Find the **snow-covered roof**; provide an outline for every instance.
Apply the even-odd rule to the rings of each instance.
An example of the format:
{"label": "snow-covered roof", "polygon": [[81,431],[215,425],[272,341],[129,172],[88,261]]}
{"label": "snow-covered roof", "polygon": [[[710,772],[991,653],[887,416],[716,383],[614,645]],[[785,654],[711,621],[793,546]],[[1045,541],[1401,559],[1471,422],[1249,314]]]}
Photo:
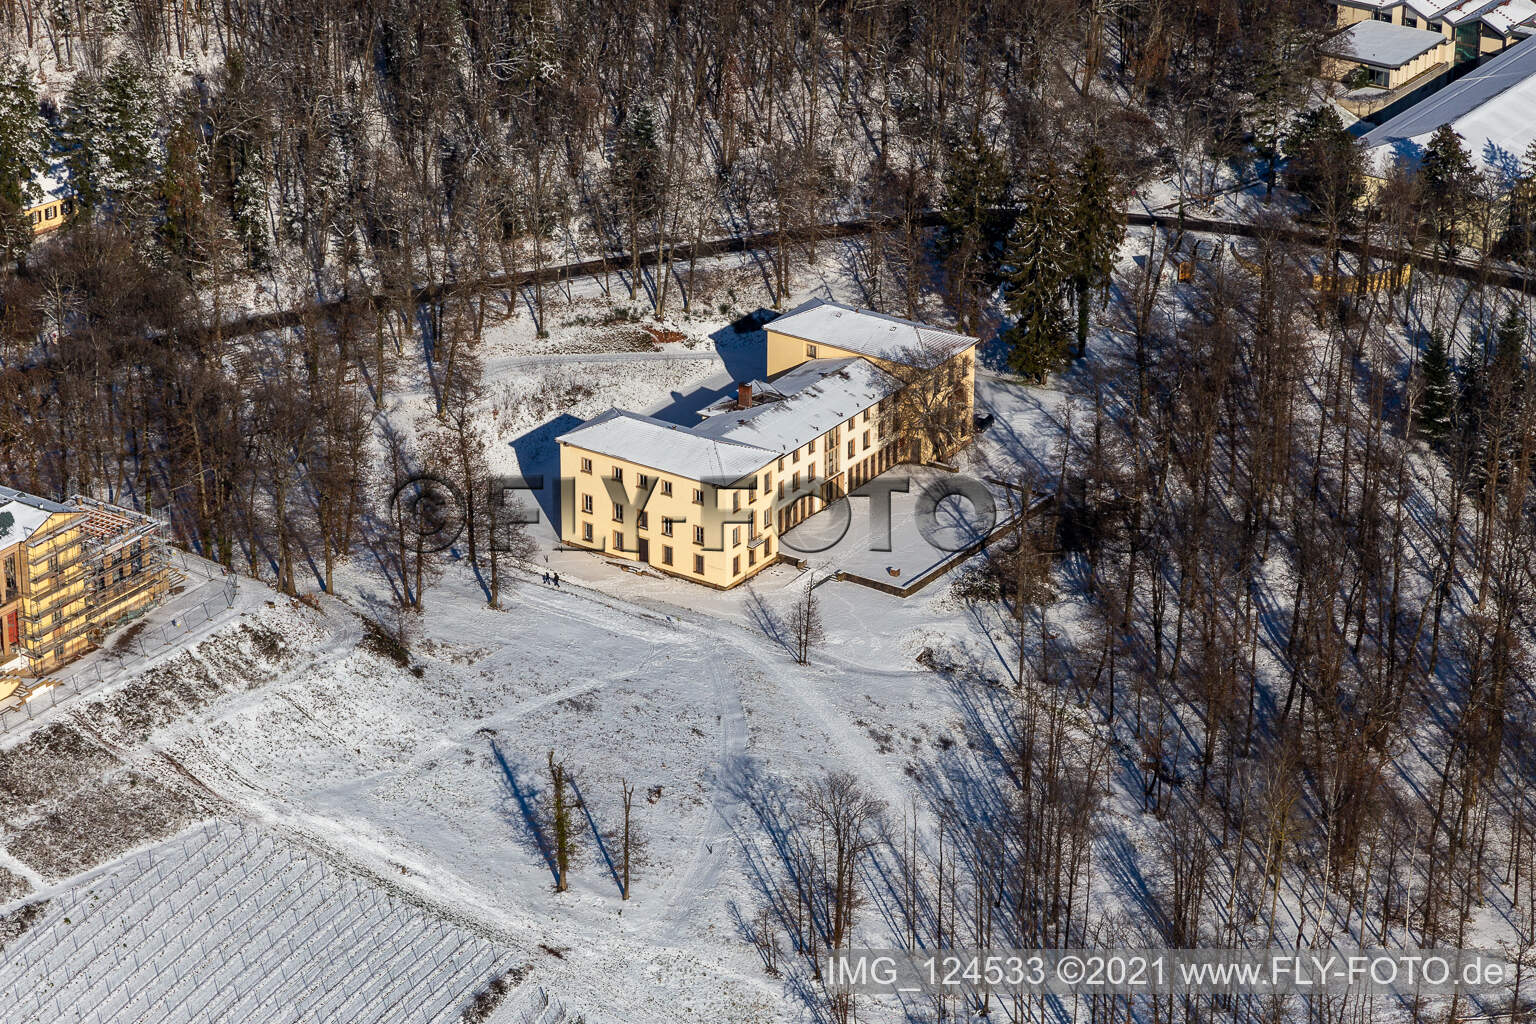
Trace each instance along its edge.
{"label": "snow-covered roof", "polygon": [[947,357],[977,344],[980,339],[891,316],[818,298],[810,300],[766,324],[766,330],[892,362],[912,362],[914,353]]}
{"label": "snow-covered roof", "polygon": [[839,359],[818,359],[803,363],[780,376],[774,383],[787,397],[782,400],[711,416],[693,429],[700,434],[755,446],[783,455],[804,445],[901,389],[901,381],[861,357],[847,357]]}
{"label": "snow-covered roof", "polygon": [[1532,23],[1536,18],[1536,0],[1509,0],[1482,15],[1482,20],[1496,31],[1506,35],[1517,29],[1522,29],[1528,32],[1532,31]]}
{"label": "snow-covered roof", "polygon": [[6,546],[27,538],[55,514],[79,511],[75,508],[6,487],[0,487],[0,513],[9,513],[14,521],[8,532],[0,538],[0,546]]}
{"label": "snow-covered roof", "polygon": [[[1466,0],[1408,0],[1406,6],[1420,16],[1430,20],[1437,20],[1448,11],[1465,5]],[[1482,3],[1495,2],[1497,0],[1477,0]],[[1380,6],[1393,6],[1391,3]]]}
{"label": "snow-covered roof", "polygon": [[1536,17],[1536,8],[1522,15],[1521,10],[1529,5],[1529,0],[1408,0],[1404,5],[1403,0],[1347,0],[1339,5],[1360,9],[1383,11],[1405,6],[1407,10],[1428,21],[1443,21],[1453,26],[1479,19],[1502,35],[1509,34],[1512,28],[1524,26],[1527,31],[1531,30],[1530,22]]}
{"label": "snow-covered roof", "polygon": [[1535,35],[1512,46],[1483,65],[1363,136],[1369,163],[1378,173],[1384,173],[1397,158],[1416,166],[1430,137],[1442,125],[1449,124],[1463,139],[1474,160],[1507,183],[1518,174],[1521,158],[1536,136],[1536,39]]}
{"label": "snow-covered roof", "polygon": [[42,203],[64,198],[73,193],[66,181],[67,172],[62,165],[55,165],[34,177],[34,182],[42,196]]}
{"label": "snow-covered roof", "polygon": [[[829,375],[845,370],[855,369],[854,363],[867,367],[873,366],[859,356],[808,360],[779,374],[769,385],[782,396],[791,397],[823,382]],[[883,377],[890,377],[882,371],[875,370]]]}
{"label": "snow-covered roof", "polygon": [[1365,20],[1350,26],[1334,40],[1334,50],[1338,55],[1378,68],[1395,69],[1401,67],[1446,42],[1445,37],[1439,33],[1373,20]]}
{"label": "snow-covered roof", "polygon": [[[773,384],[763,380],[754,380],[749,382],[739,382],[738,387],[745,386],[749,388],[754,401],[778,401],[788,396]],[[699,416],[705,417],[736,410],[738,405],[739,391],[733,391],[699,411]]]}
{"label": "snow-covered roof", "polygon": [[753,474],[779,454],[739,442],[710,436],[653,417],[613,408],[560,436],[555,440],[586,450],[696,480],[735,480]]}
{"label": "snow-covered roof", "polygon": [[25,539],[41,526],[51,517],[52,513],[17,501],[0,504],[0,513],[10,513],[15,521],[7,532],[0,536],[0,546],[6,546]]}

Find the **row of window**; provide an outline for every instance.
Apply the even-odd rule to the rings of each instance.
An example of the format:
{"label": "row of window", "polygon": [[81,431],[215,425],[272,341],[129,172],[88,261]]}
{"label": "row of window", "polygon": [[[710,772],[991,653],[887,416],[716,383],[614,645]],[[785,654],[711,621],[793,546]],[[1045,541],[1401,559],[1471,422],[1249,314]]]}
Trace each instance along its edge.
{"label": "row of window", "polygon": [[[849,438],[846,451],[848,460],[854,460],[860,452],[868,453],[874,443],[871,429],[865,429],[860,438]],[[787,484],[784,478],[779,479],[777,497],[781,499],[801,488],[801,472],[794,469]],[[625,524],[627,515],[625,504],[612,502],[612,522]],[[814,440],[804,448],[809,460],[806,482],[815,478]],[[824,436],[828,459],[828,473],[832,472],[836,454],[832,449],[834,430]],[[587,515],[595,514],[595,500],[593,494],[582,494],[581,511]],[[642,509],[636,516],[636,527],[641,530],[649,529],[649,515]],[[662,536],[672,537],[675,521],[669,517],[662,517]],[[761,480],[762,494],[771,493],[773,477],[771,472],[765,471]],[[672,495],[672,483],[663,479],[658,485],[664,497]],[[741,491],[736,489],[733,493],[732,511],[741,511]],[[652,482],[647,474],[638,474],[638,483],[643,492]],[[695,543],[702,545],[704,527],[695,525]],[[763,509],[762,524],[764,528],[771,524],[771,509]],[[614,466],[612,471],[614,480],[623,482],[623,467]],[[592,473],[592,460],[584,457],[581,462],[583,472]],[[694,504],[703,504],[702,489],[694,488]],[[799,462],[802,451],[799,447],[789,457],[794,464]],[[591,542],[591,524],[585,524],[583,540]],[[756,536],[757,526],[755,519],[748,525],[752,536]],[[849,419],[850,429],[855,420]],[[868,419],[868,409],[863,415]]]}
{"label": "row of window", "polygon": [[[874,444],[871,430],[864,430],[860,438],[849,438],[846,447],[846,458],[851,461],[855,459],[861,454],[869,453]],[[788,484],[782,478],[779,483],[777,497],[781,499],[799,490],[801,483],[801,473],[796,469],[791,474]],[[837,469],[835,465],[836,452],[828,450],[828,476],[834,476]],[[814,480],[816,473],[816,466],[813,460],[807,468],[806,481]]]}
{"label": "row of window", "polygon": [[[663,497],[670,497],[674,495],[673,481],[662,479],[657,482],[657,489]],[[641,493],[647,492],[652,483],[652,479],[648,474],[638,473],[636,482]],[[591,476],[594,471],[592,458],[582,457],[580,461],[580,472]],[[612,479],[620,483],[624,482],[625,477],[624,468],[616,465],[611,470]],[[696,486],[692,491],[692,503],[702,505],[704,501],[704,491]],[[584,499],[588,504],[586,511],[590,511],[590,495]]]}
{"label": "row of window", "polygon": [[[622,503],[614,502],[612,506],[612,521],[623,524],[626,520],[626,508]],[[594,500],[592,495],[584,493],[581,497],[581,509],[583,513],[594,514]],[[675,523],[679,521],[669,517],[662,517],[662,532],[664,536],[672,536]],[[636,522],[637,528],[643,530],[649,528],[649,512],[642,510],[637,513]],[[762,514],[765,526],[769,520],[770,511],[765,509]],[[695,531],[702,531],[703,526],[696,526]],[[736,511],[740,511],[738,502]]]}
{"label": "row of window", "polygon": [[[675,551],[672,545],[661,545],[661,553],[660,564],[667,567],[674,567]],[[695,553],[693,561],[693,572],[698,575],[705,575],[705,555]],[[613,531],[612,538],[615,551],[621,552],[625,551],[625,534],[621,531]],[[748,568],[755,566],[758,561],[758,547],[749,547],[746,553]],[[771,558],[773,541],[771,537],[765,539],[761,546],[762,558]],[[742,570],[742,556],[738,554],[732,557],[732,575],[739,575]],[[593,542],[594,537],[591,523],[583,523],[583,539],[588,543]],[[696,528],[696,543],[702,544],[702,528]],[[738,546],[740,534],[739,527],[736,531]]]}
{"label": "row of window", "polygon": [[[705,526],[695,525],[693,529],[693,542],[695,546],[704,546],[706,539]],[[669,538],[673,537],[676,520],[664,517],[662,521],[661,536]],[[594,538],[594,528],[592,523],[583,521],[582,526],[582,540],[590,544]],[[755,539],[759,532],[756,518],[745,524],[748,541]],[[738,547],[742,544],[742,526],[735,526],[732,530],[731,546]],[[648,515],[644,512],[640,512],[637,522],[637,529],[642,530],[648,529]],[[771,522],[771,512],[765,509],[762,514],[762,527],[767,528]],[[621,506],[615,505],[614,522],[624,522]],[[623,533],[615,531],[615,537],[621,537]],[[588,507],[585,511],[592,511]]]}
{"label": "row of window", "polygon": [[58,220],[62,214],[61,204],[50,204],[45,208],[32,211],[30,217],[31,224],[36,225],[49,221]]}

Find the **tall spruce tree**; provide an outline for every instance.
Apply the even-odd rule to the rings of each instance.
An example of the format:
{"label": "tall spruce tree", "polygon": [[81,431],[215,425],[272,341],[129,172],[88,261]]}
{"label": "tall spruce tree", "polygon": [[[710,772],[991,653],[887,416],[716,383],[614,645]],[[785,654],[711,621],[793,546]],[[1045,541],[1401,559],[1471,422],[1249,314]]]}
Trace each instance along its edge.
{"label": "tall spruce tree", "polygon": [[637,294],[640,272],[639,261],[641,227],[654,213],[660,196],[664,170],[657,138],[657,125],[654,111],[648,103],[636,102],[626,113],[619,127],[612,151],[610,173],[612,186],[622,200],[622,212],[631,253],[631,271],[628,283],[629,297],[633,300]]}
{"label": "tall spruce tree", "polygon": [[1438,330],[1431,333],[1420,364],[1423,384],[1423,391],[1418,408],[1417,429],[1421,436],[1432,442],[1443,438],[1450,428],[1456,401],[1456,390],[1448,353],[1442,334]]}
{"label": "tall spruce tree", "polygon": [[1124,215],[1120,207],[1119,189],[1103,149],[1095,143],[1090,145],[1077,165],[1077,175],[1070,215],[1071,247],[1069,253],[1071,279],[1077,315],[1075,358],[1082,358],[1086,353],[1091,293],[1107,288],[1125,231]]}
{"label": "tall spruce tree", "polygon": [[1419,166],[1418,179],[1421,184],[1425,217],[1432,230],[1437,246],[1444,255],[1453,256],[1460,243],[1459,222],[1467,213],[1476,186],[1477,173],[1461,136],[1448,124],[1443,124],[1435,131],[1425,149]]}
{"label": "tall spruce tree", "polygon": [[974,253],[985,279],[995,282],[1014,220],[1010,206],[1011,178],[1007,164],[999,153],[979,136],[973,135],[951,147],[943,176],[940,209],[942,223],[936,236],[935,247],[941,260],[947,261],[962,249]]}
{"label": "tall spruce tree", "polygon": [[1495,330],[1492,374],[1496,380],[1507,382],[1515,394],[1524,391],[1525,350],[1529,332],[1529,325],[1519,306],[1511,306]]}
{"label": "tall spruce tree", "polygon": [[264,271],[271,266],[272,249],[265,175],[259,147],[251,146],[245,152],[245,161],[235,180],[233,188],[233,221],[236,235],[244,250],[248,263],[252,269]]}
{"label": "tall spruce tree", "polygon": [[103,117],[100,79],[94,75],[80,74],[73,80],[65,96],[62,111],[63,116],[59,134],[59,143],[64,163],[77,204],[84,210],[94,210],[101,204],[103,191],[100,148],[106,130]]}
{"label": "tall spruce tree", "polygon": [[42,194],[36,180],[46,169],[46,127],[39,113],[37,96],[26,65],[13,56],[0,57],[0,251],[6,260],[19,258],[24,255],[31,240],[31,227],[21,219],[25,209],[41,200]]}
{"label": "tall spruce tree", "polygon": [[160,180],[156,168],[159,156],[157,101],[153,84],[140,62],[125,53],[119,55],[101,76],[79,75],[66,95],[60,139],[66,165],[77,202],[85,209],[107,209],[116,216],[128,218],[147,213]]}
{"label": "tall spruce tree", "polygon": [[1007,279],[1005,289],[1006,306],[1014,321],[1007,334],[1010,364],[1015,371],[1039,382],[1061,365],[1067,351],[1070,336],[1065,309],[1065,297],[1072,273],[1072,223],[1068,192],[1055,161],[1043,160],[1030,173],[1020,215],[1011,236],[1005,267]]}
{"label": "tall spruce tree", "polygon": [[1292,123],[1284,144],[1288,159],[1284,175],[1286,186],[1303,197],[1317,210],[1351,212],[1364,192],[1364,181],[1358,145],[1332,106],[1322,106],[1299,115]]}
{"label": "tall spruce tree", "polygon": [[35,180],[46,170],[46,126],[39,113],[38,98],[26,65],[13,56],[0,57],[0,199],[11,206],[22,207],[33,204],[43,198]]}

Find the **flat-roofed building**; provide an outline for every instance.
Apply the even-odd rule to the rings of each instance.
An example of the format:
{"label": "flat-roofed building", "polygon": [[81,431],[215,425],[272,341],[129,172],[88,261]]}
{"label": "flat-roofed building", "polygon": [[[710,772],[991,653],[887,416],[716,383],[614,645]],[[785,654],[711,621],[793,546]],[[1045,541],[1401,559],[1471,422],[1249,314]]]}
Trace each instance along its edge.
{"label": "flat-roofed building", "polygon": [[1495,55],[1536,34],[1536,0],[1341,0],[1337,4],[1337,23],[1343,30],[1331,41],[1325,71],[1350,86],[1339,98],[1340,104],[1361,118],[1382,119],[1394,116],[1451,79],[1454,69]]}

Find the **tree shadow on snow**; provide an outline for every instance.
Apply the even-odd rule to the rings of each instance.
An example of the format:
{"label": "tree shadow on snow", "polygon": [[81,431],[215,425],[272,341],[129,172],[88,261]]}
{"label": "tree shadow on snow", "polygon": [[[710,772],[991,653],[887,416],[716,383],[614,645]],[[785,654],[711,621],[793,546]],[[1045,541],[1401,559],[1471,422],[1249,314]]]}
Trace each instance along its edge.
{"label": "tree shadow on snow", "polygon": [[794,652],[788,627],[778,615],[764,600],[761,595],[755,588],[747,586],[747,599],[744,606],[753,625],[788,654],[793,656]]}
{"label": "tree shadow on snow", "polygon": [[505,758],[494,740],[489,740],[491,750],[502,774],[502,779],[524,825],[557,884],[559,877],[553,852],[542,828],[536,808],[536,791],[520,786],[513,768]]}

